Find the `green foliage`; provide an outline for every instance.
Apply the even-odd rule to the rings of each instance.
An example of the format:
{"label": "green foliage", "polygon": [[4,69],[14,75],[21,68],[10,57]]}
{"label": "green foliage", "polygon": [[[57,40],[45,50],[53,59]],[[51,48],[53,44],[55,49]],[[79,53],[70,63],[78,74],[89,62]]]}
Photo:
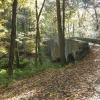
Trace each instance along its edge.
{"label": "green foliage", "polygon": [[0,85],[6,86],[9,82],[8,77],[7,79],[8,76],[6,70],[2,69],[0,71]]}
{"label": "green foliage", "polygon": [[7,66],[8,59],[6,58],[2,58],[0,61],[0,70],[2,68],[6,68]]}
{"label": "green foliage", "polygon": [[[15,68],[14,71],[13,80],[17,80],[21,79],[35,75],[36,75],[44,71],[52,68],[53,69],[57,68],[61,68],[61,65],[58,63],[53,63],[48,59],[45,60],[47,61],[44,61],[43,65],[34,66],[36,65],[31,62],[33,61],[28,62],[28,60],[27,59],[23,59],[23,61],[21,62],[23,66],[22,68]],[[2,86],[7,85],[11,82],[13,81],[8,80],[8,79],[7,75],[8,77],[7,72],[5,69],[0,69],[0,85],[4,85]],[[27,62],[27,66],[26,65]],[[26,67],[24,67],[25,65]]]}
{"label": "green foliage", "polygon": [[0,46],[0,55],[7,54],[7,52],[6,48]]}
{"label": "green foliage", "polygon": [[18,68],[22,67],[22,68],[27,66],[29,64],[29,60],[24,58],[25,59],[20,59],[20,67]]}
{"label": "green foliage", "polygon": [[31,63],[30,65],[29,65],[21,69],[15,69],[14,72],[14,79],[20,79],[34,75],[38,74],[43,71],[51,68],[61,68],[61,65],[56,63],[52,63],[50,60],[46,60],[44,64],[43,62],[43,65],[34,66],[36,65]]}
{"label": "green foliage", "polygon": [[[35,48],[35,36],[34,36],[36,25],[35,26],[36,22],[35,16],[36,18],[35,11],[35,6],[34,4],[35,0],[18,0],[17,20],[17,36],[16,41],[18,42],[19,52],[23,52],[22,56],[24,57],[20,58],[20,64],[19,68],[16,68],[15,63],[14,61],[14,65],[14,74],[14,79],[17,79],[30,76],[38,73],[47,69],[52,68],[59,68],[62,66],[58,63],[52,63],[49,59],[44,57],[45,55],[45,51],[41,49],[43,62],[43,65],[38,65],[37,67],[32,63],[34,63],[34,59],[29,57],[31,56],[34,52]],[[5,84],[10,82],[7,79],[7,73],[5,69],[7,68],[8,58],[3,58],[2,56],[8,54],[8,50],[11,30],[11,22],[12,2],[14,0],[1,0],[0,3],[0,58],[1,56],[0,62],[0,84]],[[72,0],[73,4],[68,3],[65,10],[65,33],[67,33],[67,35],[65,34],[66,37],[72,34],[73,36],[74,32],[76,36],[83,35],[85,35],[80,33],[82,32],[83,34],[85,29],[86,34],[91,29],[91,25],[89,25],[94,23],[94,20],[89,20],[90,18],[90,14],[86,11],[81,8],[79,8],[78,4],[76,6],[76,3],[80,3],[82,0]],[[56,36],[58,35],[57,32],[57,25],[56,10],[55,1],[51,0],[46,0],[46,3],[42,14],[39,22],[40,26],[41,37],[43,37],[43,39]],[[38,9],[39,10],[41,6],[40,2],[43,0],[38,0]],[[25,57],[24,59],[25,55],[29,54],[27,60]],[[28,59],[29,58],[32,60],[30,62]],[[78,25],[79,23],[81,26],[81,27]],[[76,28],[73,28],[73,24],[74,26]],[[79,12],[79,16],[78,14]]]}
{"label": "green foliage", "polygon": [[26,52],[28,53],[32,53],[35,47],[35,44],[33,40],[29,40],[25,41]]}

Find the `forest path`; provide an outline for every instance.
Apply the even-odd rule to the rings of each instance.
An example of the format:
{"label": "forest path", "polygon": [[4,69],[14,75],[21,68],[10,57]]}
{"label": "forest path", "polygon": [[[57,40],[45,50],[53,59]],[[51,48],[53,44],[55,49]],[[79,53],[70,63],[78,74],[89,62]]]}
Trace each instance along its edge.
{"label": "forest path", "polygon": [[79,62],[74,65],[71,64],[63,68],[55,69],[50,69],[32,77],[19,81],[16,82],[10,86],[4,89],[1,89],[0,91],[1,97],[0,95],[0,100],[100,100],[100,46],[96,45],[92,47],[91,48],[91,52],[83,60]]}

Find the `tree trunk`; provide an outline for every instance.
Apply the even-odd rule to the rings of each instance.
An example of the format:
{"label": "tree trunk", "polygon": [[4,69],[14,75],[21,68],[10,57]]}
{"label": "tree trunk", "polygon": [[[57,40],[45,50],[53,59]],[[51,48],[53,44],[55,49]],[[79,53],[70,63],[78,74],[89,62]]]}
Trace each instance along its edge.
{"label": "tree trunk", "polygon": [[63,8],[62,6],[63,10],[63,35],[65,35],[65,0],[63,0],[63,6],[62,4]]}
{"label": "tree trunk", "polygon": [[57,12],[57,16],[58,28],[58,32],[59,40],[60,50],[60,54],[61,64],[64,64],[65,62],[65,40],[64,35],[62,30],[61,19],[61,15],[60,4],[60,0],[56,0],[56,4]]}
{"label": "tree trunk", "polygon": [[40,37],[39,24],[39,18],[40,18],[38,14],[38,13],[37,0],[36,1],[36,57],[35,62],[37,66],[37,62],[38,60],[41,64],[42,63],[41,56],[41,51],[40,48],[41,50],[40,45]]}
{"label": "tree trunk", "polygon": [[72,37],[74,37],[75,30],[75,26],[73,22],[73,32]]}
{"label": "tree trunk", "polygon": [[9,55],[8,68],[8,73],[10,79],[13,75],[13,68],[14,54],[15,46],[16,42],[15,44],[16,34],[16,16],[17,4],[17,0],[15,0],[13,1],[12,10],[12,25],[11,38],[10,48]]}
{"label": "tree trunk", "polygon": [[94,7],[95,16],[96,20],[96,30],[97,32],[99,28],[99,24],[97,23],[99,23],[97,14],[96,7]]}
{"label": "tree trunk", "polygon": [[39,31],[38,27],[39,29],[38,24],[38,12],[37,8],[38,10],[37,4],[37,0],[35,1],[36,11],[36,44],[35,51],[36,55],[35,59],[35,63],[37,66],[38,58],[38,32]]}
{"label": "tree trunk", "polygon": [[67,25],[68,27],[67,26],[68,32],[67,30],[68,34],[68,37],[70,37],[70,29],[69,18],[68,21]]}
{"label": "tree trunk", "polygon": [[36,66],[39,59],[40,64],[42,64],[41,53],[40,40],[41,40],[40,37],[39,24],[40,16],[42,12],[45,2],[45,0],[44,0],[41,8],[39,13],[38,13],[37,0],[35,1],[36,9],[36,47],[35,49],[36,53],[35,62]]}
{"label": "tree trunk", "polygon": [[[19,54],[19,48],[17,40],[16,42],[16,47],[15,51],[16,63],[16,67],[19,68],[20,67]],[[16,18],[16,37],[18,37],[17,34],[17,27],[18,25],[17,20],[17,16]]]}
{"label": "tree trunk", "polygon": [[16,64],[17,68],[20,68],[19,57],[19,52],[18,43],[16,41],[16,48],[15,52],[16,56]]}

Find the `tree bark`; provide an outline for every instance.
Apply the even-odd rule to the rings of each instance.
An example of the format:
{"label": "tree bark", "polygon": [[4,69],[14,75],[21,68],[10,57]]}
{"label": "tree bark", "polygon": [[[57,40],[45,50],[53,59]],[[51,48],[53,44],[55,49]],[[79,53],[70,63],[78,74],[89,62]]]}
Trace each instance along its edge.
{"label": "tree bark", "polygon": [[63,8],[62,6],[63,10],[63,35],[65,35],[65,0],[63,0],[63,6],[62,4]]}
{"label": "tree bark", "polygon": [[42,65],[41,52],[40,41],[41,41],[39,27],[39,22],[42,11],[45,3],[45,0],[44,0],[41,8],[38,14],[37,0],[35,1],[36,9],[36,47],[35,49],[36,53],[35,62],[36,66],[39,59],[39,61]]}
{"label": "tree bark", "polygon": [[17,68],[20,68],[19,57],[19,52],[18,43],[16,41],[16,48],[15,52],[16,56],[16,64]]}
{"label": "tree bark", "polygon": [[56,5],[57,11],[57,15],[58,29],[58,34],[59,40],[60,50],[60,54],[61,64],[64,64],[65,62],[65,39],[63,31],[64,32],[62,29],[61,20],[61,15],[60,4],[60,0],[56,0]]}
{"label": "tree bark", "polygon": [[36,55],[35,59],[35,63],[37,66],[38,58],[38,30],[39,32],[38,27],[39,29],[38,24],[38,19],[37,21],[38,17],[38,12],[37,7],[38,9],[37,4],[37,0],[35,1],[36,13],[36,44],[35,51]]}
{"label": "tree bark", "polygon": [[73,22],[73,32],[72,37],[74,37],[75,29],[75,24]]}
{"label": "tree bark", "polygon": [[99,29],[99,24],[97,23],[99,23],[97,14],[96,7],[94,5],[94,9],[96,21],[96,31],[100,30]]}
{"label": "tree bark", "polygon": [[9,55],[8,68],[8,74],[10,79],[13,75],[13,68],[14,54],[15,48],[16,44],[15,46],[16,42],[15,44],[16,34],[16,18],[17,4],[17,0],[15,0],[13,1],[12,10],[12,25],[11,38],[10,48]]}

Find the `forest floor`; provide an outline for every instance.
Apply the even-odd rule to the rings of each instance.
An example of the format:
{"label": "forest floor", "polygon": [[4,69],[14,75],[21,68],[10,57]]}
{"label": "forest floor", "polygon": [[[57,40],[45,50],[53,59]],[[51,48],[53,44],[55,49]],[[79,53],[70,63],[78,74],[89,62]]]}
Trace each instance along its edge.
{"label": "forest floor", "polygon": [[0,88],[0,100],[100,100],[100,46],[96,45],[92,47],[90,52],[83,60],[79,62],[74,65],[70,64],[71,65],[66,65],[65,67],[57,69],[49,69],[37,75],[35,75],[32,77],[18,81],[4,88]]}

